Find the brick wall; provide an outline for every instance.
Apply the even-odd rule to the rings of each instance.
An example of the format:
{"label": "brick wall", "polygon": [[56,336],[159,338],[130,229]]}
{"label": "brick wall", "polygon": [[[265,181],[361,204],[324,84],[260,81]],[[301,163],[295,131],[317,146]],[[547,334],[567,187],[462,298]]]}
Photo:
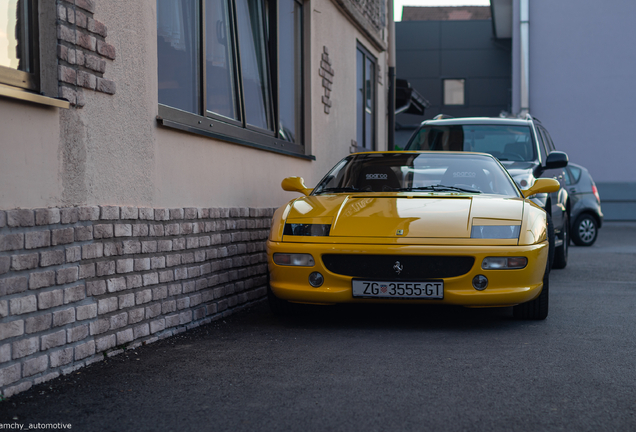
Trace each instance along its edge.
{"label": "brick wall", "polygon": [[57,34],[58,40],[57,53],[58,61],[59,97],[66,99],[73,105],[77,107],[84,106],[83,88],[114,95],[116,91],[116,82],[104,78],[107,63],[115,59],[116,55],[115,48],[106,41],[107,33],[107,27],[101,22],[94,18],[95,6],[95,0],[57,0]]}
{"label": "brick wall", "polygon": [[273,209],[243,208],[187,208],[161,209],[109,206],[0,210],[0,391],[6,397],[129,348],[158,340],[228,315],[265,296],[267,267],[265,249]]}
{"label": "brick wall", "polygon": [[363,15],[374,27],[379,32],[386,24],[386,6],[387,8],[386,0],[350,0],[354,7],[360,11]]}
{"label": "brick wall", "polygon": [[375,46],[375,48],[384,51],[387,49],[385,29],[387,24],[387,0],[331,0],[337,5],[352,19]]}

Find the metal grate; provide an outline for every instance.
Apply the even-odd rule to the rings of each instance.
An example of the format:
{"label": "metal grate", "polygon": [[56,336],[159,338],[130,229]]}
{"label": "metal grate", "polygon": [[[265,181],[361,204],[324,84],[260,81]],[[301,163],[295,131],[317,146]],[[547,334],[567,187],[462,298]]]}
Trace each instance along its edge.
{"label": "metal grate", "polygon": [[[474,257],[468,256],[429,256],[407,255],[363,255],[341,254],[326,254],[321,257],[324,264],[329,271],[337,274],[361,278],[395,280],[412,280],[431,279],[455,277],[463,275],[470,271],[475,261]],[[398,273],[394,267],[400,267],[403,269]],[[396,266],[397,261],[400,265]]]}

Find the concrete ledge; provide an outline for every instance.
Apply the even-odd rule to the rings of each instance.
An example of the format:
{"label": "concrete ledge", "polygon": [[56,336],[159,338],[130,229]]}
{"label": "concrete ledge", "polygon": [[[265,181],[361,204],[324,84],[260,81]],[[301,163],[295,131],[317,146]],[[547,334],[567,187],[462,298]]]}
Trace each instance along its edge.
{"label": "concrete ledge", "polygon": [[597,185],[601,199],[601,204],[604,215],[604,219],[608,221],[636,221],[636,182],[606,182],[604,183],[597,183]]}

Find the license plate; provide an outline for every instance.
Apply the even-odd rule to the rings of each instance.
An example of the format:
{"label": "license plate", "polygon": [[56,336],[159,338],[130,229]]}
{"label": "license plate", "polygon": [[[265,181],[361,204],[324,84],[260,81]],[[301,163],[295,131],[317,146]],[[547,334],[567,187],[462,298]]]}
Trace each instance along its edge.
{"label": "license plate", "polygon": [[353,297],[390,298],[430,299],[443,299],[444,293],[444,286],[443,281],[402,282],[374,281],[352,280],[352,293]]}

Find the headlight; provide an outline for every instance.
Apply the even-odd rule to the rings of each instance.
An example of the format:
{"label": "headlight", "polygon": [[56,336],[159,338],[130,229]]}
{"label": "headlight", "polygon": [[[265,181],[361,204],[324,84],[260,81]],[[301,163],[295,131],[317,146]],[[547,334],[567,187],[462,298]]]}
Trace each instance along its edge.
{"label": "headlight", "polygon": [[492,239],[515,239],[519,237],[520,229],[520,225],[493,225],[477,226],[473,225],[471,232],[471,238]]}
{"label": "headlight", "polygon": [[531,188],[534,183],[536,179],[535,178],[531,173],[525,173],[519,175],[513,176],[513,179],[520,188],[520,189],[525,190]]}
{"label": "headlight", "polygon": [[293,223],[289,224],[285,224],[283,235],[305,236],[328,236],[329,234],[331,225],[327,224],[300,224]]}
{"label": "headlight", "polygon": [[482,262],[482,269],[488,270],[507,269],[522,269],[526,267],[528,260],[526,257],[485,257]]}
{"label": "headlight", "polygon": [[315,265],[312,255],[308,254],[279,253],[275,253],[273,256],[273,260],[275,264],[286,266],[300,266],[311,267]]}

